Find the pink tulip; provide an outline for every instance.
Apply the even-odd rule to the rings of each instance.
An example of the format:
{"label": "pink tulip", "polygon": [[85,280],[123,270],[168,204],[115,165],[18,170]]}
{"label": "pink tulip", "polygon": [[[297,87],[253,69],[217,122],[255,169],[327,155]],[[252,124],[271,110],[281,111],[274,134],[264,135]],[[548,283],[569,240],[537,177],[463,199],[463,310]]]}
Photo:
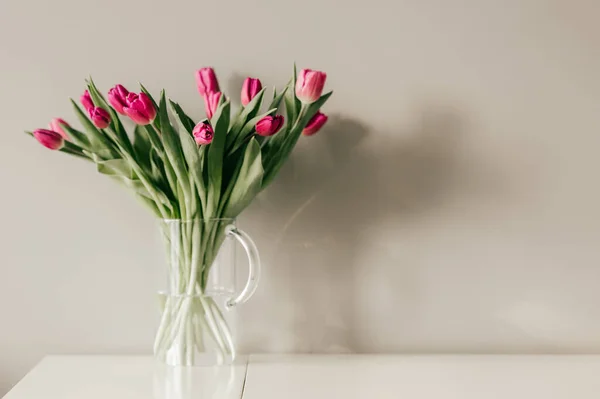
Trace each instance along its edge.
{"label": "pink tulip", "polygon": [[220,98],[222,94],[221,92],[215,92],[207,94],[204,98],[205,102],[205,108],[206,114],[208,119],[211,119],[217,110],[219,103]]}
{"label": "pink tulip", "polygon": [[126,100],[126,106],[123,107],[124,114],[128,116],[136,123],[140,125],[148,125],[156,118],[157,111],[150,98],[144,93],[137,94],[132,92],[127,95]]}
{"label": "pink tulip", "polygon": [[241,102],[245,107],[262,89],[261,80],[249,77],[245,79],[241,93]]}
{"label": "pink tulip", "polygon": [[55,118],[50,122],[49,129],[53,131],[59,133],[64,139],[69,140],[69,138],[62,126],[65,125],[69,127],[71,127],[70,126],[67,122],[60,118]]}
{"label": "pink tulip", "polygon": [[256,132],[261,136],[271,136],[278,132],[282,127],[284,123],[284,117],[281,115],[274,116],[266,116],[259,120],[255,126]]}
{"label": "pink tulip", "polygon": [[322,93],[326,78],[326,73],[309,69],[301,70],[296,83],[296,97],[302,102],[308,104],[312,103],[319,99]]}
{"label": "pink tulip", "polygon": [[64,139],[60,133],[51,130],[43,129],[36,129],[33,133],[34,137],[44,146],[52,150],[56,150],[61,149],[64,145]]}
{"label": "pink tulip", "polygon": [[89,114],[90,118],[96,127],[103,129],[108,127],[110,123],[110,116],[109,112],[104,109],[100,107],[94,107],[89,110]]}
{"label": "pink tulip", "polygon": [[318,132],[327,121],[328,117],[324,114],[318,111],[311,119],[305,127],[302,132],[303,135],[309,136],[313,135]]}
{"label": "pink tulip", "polygon": [[80,96],[80,101],[86,111],[90,112],[90,109],[94,107],[94,104],[88,90],[85,90],[85,91],[81,97]]}
{"label": "pink tulip", "polygon": [[211,143],[214,136],[214,132],[212,126],[206,121],[202,121],[197,124],[194,128],[192,132],[195,140],[198,145],[203,145]]}
{"label": "pink tulip", "polygon": [[119,84],[112,88],[108,92],[108,100],[112,107],[120,114],[125,115],[123,108],[127,106],[127,101],[126,101],[129,91],[122,85]]}
{"label": "pink tulip", "polygon": [[215,73],[213,69],[208,67],[203,68],[195,72],[195,76],[199,93],[204,97],[211,93],[220,91],[218,82]]}

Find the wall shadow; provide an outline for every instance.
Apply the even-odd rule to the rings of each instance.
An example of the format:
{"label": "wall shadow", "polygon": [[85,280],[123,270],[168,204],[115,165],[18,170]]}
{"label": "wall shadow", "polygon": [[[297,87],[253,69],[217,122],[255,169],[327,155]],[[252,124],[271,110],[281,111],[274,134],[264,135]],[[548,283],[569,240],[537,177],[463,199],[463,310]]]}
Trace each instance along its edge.
{"label": "wall shadow", "polygon": [[[461,179],[460,152],[467,133],[464,118],[454,108],[435,105],[423,108],[419,113],[419,126],[413,130],[390,132],[371,131],[362,121],[340,115],[332,115],[323,130],[313,137],[301,139],[295,152],[274,183],[265,192],[249,214],[255,229],[268,230],[267,237],[261,237],[259,245],[264,249],[265,277],[257,307],[266,311],[260,318],[279,325],[273,325],[281,342],[267,342],[258,335],[243,345],[255,351],[339,352],[368,352],[374,345],[366,341],[357,314],[359,307],[365,308],[364,300],[356,296],[365,277],[365,258],[361,256],[361,249],[370,232],[376,230],[381,224],[402,226],[405,221],[424,216],[444,202],[446,196]],[[409,307],[414,289],[408,268],[390,268],[390,290],[396,294],[390,299]],[[255,318],[244,323],[257,323]]]}

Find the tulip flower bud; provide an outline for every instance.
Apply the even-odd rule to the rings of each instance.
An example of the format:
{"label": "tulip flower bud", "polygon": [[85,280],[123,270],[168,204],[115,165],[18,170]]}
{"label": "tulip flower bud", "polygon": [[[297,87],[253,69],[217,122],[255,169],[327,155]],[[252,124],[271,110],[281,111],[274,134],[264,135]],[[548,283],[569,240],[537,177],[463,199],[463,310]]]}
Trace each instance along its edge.
{"label": "tulip flower bud", "polygon": [[126,106],[123,107],[124,114],[128,116],[136,123],[140,125],[148,125],[156,118],[157,111],[150,98],[144,93],[129,93],[126,98]]}
{"label": "tulip flower bud", "polygon": [[100,107],[94,107],[89,110],[89,114],[90,118],[96,127],[103,129],[108,127],[110,123],[110,116],[109,112],[104,109]]}
{"label": "tulip flower bud", "polygon": [[304,128],[302,132],[303,135],[309,136],[313,135],[318,132],[327,121],[328,117],[324,114],[318,111],[311,119]]}
{"label": "tulip flower bud", "polygon": [[120,114],[125,115],[123,108],[127,106],[127,101],[126,101],[129,91],[122,85],[119,84],[112,88],[108,92],[108,100],[111,106]]}
{"label": "tulip flower bud", "polygon": [[213,69],[208,67],[199,69],[200,70],[196,71],[195,76],[199,93],[204,97],[211,93],[220,91],[218,82],[215,73]]}
{"label": "tulip flower bud", "polygon": [[262,90],[261,80],[249,77],[245,79],[241,93],[241,101],[244,107]]}
{"label": "tulip flower bud", "polygon": [[52,150],[56,150],[61,149],[64,145],[64,138],[57,132],[51,130],[43,129],[37,129],[33,131],[33,136],[44,146]]}
{"label": "tulip flower bud", "polygon": [[220,98],[222,94],[221,92],[214,92],[206,95],[204,99],[205,101],[205,107],[206,115],[208,119],[211,119],[217,110],[219,103]]}
{"label": "tulip flower bud", "polygon": [[195,140],[198,145],[203,145],[211,143],[214,136],[214,132],[212,127],[208,121],[200,121],[194,128],[192,132]]}
{"label": "tulip flower bud", "polygon": [[322,93],[326,78],[326,73],[303,68],[298,76],[296,84],[296,97],[302,102],[308,104],[312,103],[319,99]]}
{"label": "tulip flower bud", "polygon": [[69,138],[67,134],[63,128],[62,125],[70,126],[67,122],[60,118],[55,118],[50,122],[49,128],[53,131],[59,133],[64,139],[69,140]]}
{"label": "tulip flower bud", "polygon": [[256,133],[262,136],[271,136],[278,132],[282,127],[284,123],[284,117],[281,115],[274,116],[266,116],[259,120],[255,125]]}
{"label": "tulip flower bud", "polygon": [[85,90],[85,91],[81,97],[80,96],[80,101],[86,111],[90,112],[90,109],[94,107],[94,104],[88,90]]}

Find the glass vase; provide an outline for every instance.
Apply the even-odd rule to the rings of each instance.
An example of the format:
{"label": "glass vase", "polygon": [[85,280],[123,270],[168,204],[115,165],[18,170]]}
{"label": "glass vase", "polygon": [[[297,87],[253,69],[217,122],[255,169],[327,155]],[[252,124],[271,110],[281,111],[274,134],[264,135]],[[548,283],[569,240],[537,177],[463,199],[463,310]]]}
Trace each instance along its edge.
{"label": "glass vase", "polygon": [[[234,310],[236,306],[248,300],[257,288],[260,271],[259,255],[255,245],[248,235],[237,228],[234,219],[205,219],[183,220],[171,219],[162,221],[161,228],[166,245],[168,259],[162,286],[158,291],[161,317],[154,345],[154,354],[157,359],[169,365],[182,366],[232,364],[236,357],[236,352],[234,336]],[[248,280],[240,292],[236,291],[236,245],[241,245],[248,258]]]}

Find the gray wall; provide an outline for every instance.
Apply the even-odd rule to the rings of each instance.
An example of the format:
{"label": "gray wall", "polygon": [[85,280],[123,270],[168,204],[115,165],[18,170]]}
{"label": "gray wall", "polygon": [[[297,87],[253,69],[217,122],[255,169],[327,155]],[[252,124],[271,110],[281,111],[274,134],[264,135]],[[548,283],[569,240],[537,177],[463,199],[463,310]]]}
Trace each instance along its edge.
{"label": "gray wall", "polygon": [[46,353],[148,353],[155,325],[153,273],[163,262],[152,219],[125,190],[95,173],[92,166],[43,148],[20,132],[45,125],[54,115],[74,120],[66,97],[78,97],[88,73],[105,89],[118,82],[132,88],[139,79],[155,92],[163,87],[198,118],[204,112],[191,75],[198,66],[213,65],[229,95],[237,99],[242,78],[248,74],[282,87],[290,75],[292,64],[328,71],[328,86],[336,92],[325,108],[332,120],[318,136],[303,139],[278,181],[245,212],[239,223],[256,238],[264,259],[264,278],[254,300],[241,310],[244,348],[250,351],[357,352],[600,352],[600,219],[599,202],[600,95],[599,2],[592,0],[457,0],[283,1],[1,0],[0,5],[0,103],[3,138],[0,147],[1,206],[0,233],[0,394],[8,389]]}

